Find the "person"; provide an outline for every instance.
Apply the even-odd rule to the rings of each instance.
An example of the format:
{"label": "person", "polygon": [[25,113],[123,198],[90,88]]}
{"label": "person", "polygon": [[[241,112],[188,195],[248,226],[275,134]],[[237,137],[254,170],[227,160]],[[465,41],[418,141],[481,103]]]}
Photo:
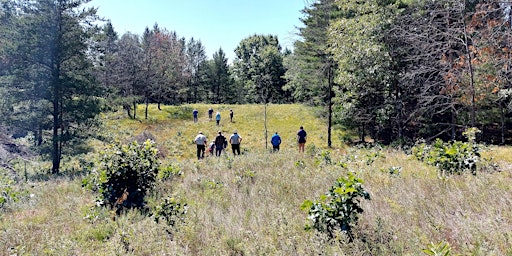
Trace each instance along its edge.
{"label": "person", "polygon": [[216,125],[219,126],[221,118],[221,116],[220,112],[217,112],[216,115]]}
{"label": "person", "polygon": [[196,123],[198,120],[198,110],[196,109],[194,109],[193,112],[194,123]]}
{"label": "person", "polygon": [[204,136],[201,130],[198,135],[195,137],[194,142],[196,143],[197,149],[197,156],[198,160],[204,158],[205,148],[207,143],[207,139],[205,135]]}
{"label": "person", "polygon": [[210,107],[208,111],[209,120],[211,121],[212,119],[213,111],[214,110]]}
{"label": "person", "polygon": [[213,156],[215,147],[215,143],[216,142],[212,141],[209,146],[209,150],[208,148],[209,154],[211,156]]}
{"label": "person", "polygon": [[280,136],[279,137],[277,130],[274,135],[271,138],[271,143],[273,147],[273,151],[275,152],[280,150],[281,139]]}
{"label": "person", "polygon": [[300,152],[304,153],[304,149],[306,141],[307,135],[306,131],[303,128],[303,126],[300,126],[300,128],[298,132],[297,133],[297,139],[299,147],[299,154]]}
{"label": "person", "polygon": [[221,131],[219,131],[217,136],[215,139],[215,154],[216,156],[220,156],[222,152],[222,151],[226,146],[227,141],[225,137],[223,136]]}
{"label": "person", "polygon": [[229,141],[232,147],[233,155],[240,155],[240,144],[242,140],[242,137],[238,135],[237,131],[235,130],[233,134],[230,137]]}
{"label": "person", "polygon": [[232,109],[230,109],[230,122],[233,122],[233,118],[234,114]]}

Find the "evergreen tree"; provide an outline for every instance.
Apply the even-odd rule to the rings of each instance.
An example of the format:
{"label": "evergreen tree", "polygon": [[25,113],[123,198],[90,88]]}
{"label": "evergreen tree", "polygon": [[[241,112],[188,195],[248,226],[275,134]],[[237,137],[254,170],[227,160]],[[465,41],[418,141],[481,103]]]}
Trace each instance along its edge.
{"label": "evergreen tree", "polygon": [[305,16],[301,20],[305,27],[299,28],[299,36],[302,38],[294,43],[294,53],[285,59],[286,67],[288,69],[285,76],[287,80],[286,90],[291,92],[295,100],[316,106],[325,106],[325,113],[328,119],[327,139],[327,143],[330,148],[331,144],[332,111],[333,107],[334,87],[335,87],[334,78],[336,75],[337,66],[329,50],[328,33],[329,24],[340,14],[338,8],[334,0],[321,0],[314,2],[303,10]]}
{"label": "evergreen tree", "polygon": [[18,15],[13,19],[14,24],[9,35],[9,41],[8,54],[12,60],[9,72],[11,76],[7,84],[12,105],[11,109],[15,112],[23,112],[30,118],[20,122],[20,127],[33,131],[38,141],[43,138],[42,130],[51,129],[51,146],[49,152],[52,159],[52,173],[58,173],[63,153],[67,150],[77,149],[83,135],[94,122],[91,122],[100,111],[99,97],[100,91],[93,76],[93,66],[88,54],[89,47],[87,43],[95,31],[94,27],[87,26],[88,22],[95,17],[96,10],[92,8],[79,10],[80,6],[89,1],[73,0],[40,0],[36,1],[16,1]]}
{"label": "evergreen tree", "polygon": [[219,48],[219,50],[213,54],[213,59],[208,61],[208,71],[207,75],[208,79],[208,84],[210,85],[208,98],[210,102],[217,104],[226,103],[240,103],[236,101],[240,94],[236,93],[236,89],[233,87],[234,83],[230,75],[230,70],[228,65],[228,61],[222,48]]}

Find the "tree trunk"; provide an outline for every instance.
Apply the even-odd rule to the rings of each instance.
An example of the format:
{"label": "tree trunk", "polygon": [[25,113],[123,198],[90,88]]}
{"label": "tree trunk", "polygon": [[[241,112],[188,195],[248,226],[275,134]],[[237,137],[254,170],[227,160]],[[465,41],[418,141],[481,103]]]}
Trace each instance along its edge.
{"label": "tree trunk", "polygon": [[505,144],[505,107],[501,104],[500,103],[500,107],[501,125],[501,143],[502,145]]}
{"label": "tree trunk", "polygon": [[133,119],[136,119],[137,108],[137,104],[135,100],[133,102],[133,109],[134,107],[133,114]]}
{"label": "tree trunk", "polygon": [[332,90],[333,84],[333,80],[332,67],[329,63],[328,78],[328,132],[327,145],[330,149],[332,146],[332,141],[331,137],[332,127],[332,112],[333,114],[332,106],[332,102],[333,94]]}

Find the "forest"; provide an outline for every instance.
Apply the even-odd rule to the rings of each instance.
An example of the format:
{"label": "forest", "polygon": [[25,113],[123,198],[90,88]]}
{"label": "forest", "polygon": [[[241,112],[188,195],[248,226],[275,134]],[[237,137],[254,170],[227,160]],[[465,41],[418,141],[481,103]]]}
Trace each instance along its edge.
{"label": "forest", "polygon": [[[30,137],[35,150],[52,158],[52,172],[58,173],[62,156],[80,148],[81,142],[94,134],[88,134],[89,128],[96,125],[98,113],[122,107],[130,118],[148,119],[147,105],[154,104],[176,105],[193,103],[238,104],[300,103],[319,107],[327,125],[326,145],[331,146],[332,128],[352,130],[361,141],[370,140],[386,144],[407,145],[421,138],[430,141],[438,137],[447,140],[463,139],[462,133],[467,127],[480,128],[479,141],[503,145],[510,142],[510,84],[511,4],[507,2],[470,0],[466,1],[454,0],[431,1],[427,0],[312,0],[303,11],[302,26],[296,29],[301,39],[294,43],[293,49],[282,49],[276,35],[251,35],[241,40],[235,51],[236,57],[229,63],[221,47],[209,59],[199,39],[181,37],[171,28],[163,28],[156,23],[140,33],[130,31],[120,36],[106,17],[97,17],[95,8],[84,8],[85,0],[2,0],[0,10],[0,112],[0,125],[14,137]],[[137,104],[146,105],[144,113],[137,113]]]}

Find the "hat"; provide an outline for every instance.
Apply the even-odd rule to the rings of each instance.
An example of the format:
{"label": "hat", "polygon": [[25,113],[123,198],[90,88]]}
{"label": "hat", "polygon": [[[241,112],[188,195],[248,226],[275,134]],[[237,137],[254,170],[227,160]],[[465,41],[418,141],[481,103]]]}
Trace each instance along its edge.
{"label": "hat", "polygon": [[199,134],[203,134],[203,132],[201,131],[199,131]]}
{"label": "hat", "polygon": [[234,133],[237,133],[237,130],[234,130]]}

